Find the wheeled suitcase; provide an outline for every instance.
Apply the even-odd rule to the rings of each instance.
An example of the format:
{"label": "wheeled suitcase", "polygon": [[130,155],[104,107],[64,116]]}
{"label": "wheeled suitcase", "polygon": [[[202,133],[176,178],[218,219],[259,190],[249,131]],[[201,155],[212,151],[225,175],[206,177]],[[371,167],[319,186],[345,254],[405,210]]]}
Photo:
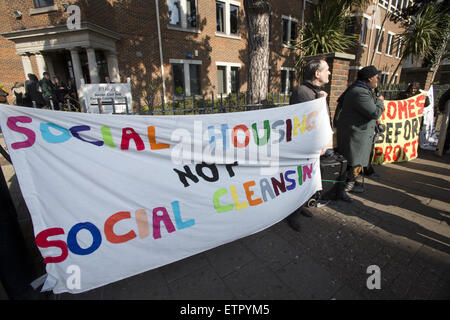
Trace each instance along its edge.
{"label": "wheeled suitcase", "polygon": [[340,192],[344,186],[345,180],[346,179],[347,161],[344,156],[335,152],[328,156],[321,156],[320,161],[320,166],[322,182],[322,190],[320,193],[319,200],[335,200],[339,199]]}

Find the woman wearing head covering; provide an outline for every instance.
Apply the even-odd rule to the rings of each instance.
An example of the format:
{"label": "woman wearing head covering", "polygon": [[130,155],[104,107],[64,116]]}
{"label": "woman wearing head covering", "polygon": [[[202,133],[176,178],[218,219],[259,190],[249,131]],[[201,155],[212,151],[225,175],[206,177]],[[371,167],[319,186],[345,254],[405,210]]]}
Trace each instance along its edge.
{"label": "woman wearing head covering", "polygon": [[383,104],[384,96],[377,97],[373,90],[378,86],[380,71],[373,66],[368,66],[358,71],[358,80],[350,86],[338,100],[338,103],[342,106],[335,124],[337,130],[338,152],[342,154],[347,160],[348,168],[347,177],[345,185],[345,191],[360,193],[365,191],[363,187],[355,184],[356,178],[361,172],[363,167],[367,166],[370,160],[370,156],[375,129],[378,120],[382,114],[384,108]]}
{"label": "woman wearing head covering", "polygon": [[418,82],[413,82],[409,84],[406,90],[401,92],[399,95],[399,100],[407,99],[420,93],[420,83]]}

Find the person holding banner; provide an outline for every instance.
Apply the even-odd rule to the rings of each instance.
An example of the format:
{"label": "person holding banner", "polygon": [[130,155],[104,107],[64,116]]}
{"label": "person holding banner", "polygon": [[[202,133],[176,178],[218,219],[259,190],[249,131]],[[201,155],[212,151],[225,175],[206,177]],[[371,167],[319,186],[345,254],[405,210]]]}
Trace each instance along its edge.
{"label": "person holding banner", "polygon": [[358,71],[358,78],[356,82],[352,84],[340,98],[342,102],[342,107],[337,118],[335,119],[337,131],[338,151],[348,160],[348,168],[344,191],[349,192],[360,193],[364,192],[364,187],[356,183],[356,179],[364,167],[368,166],[370,159],[373,138],[375,133],[375,127],[384,109],[383,102],[385,98],[381,95],[377,97],[374,90],[378,85],[380,71],[374,66],[367,66]]}
{"label": "person holding banner", "polygon": [[[450,89],[449,89],[444,93],[443,93],[439,100],[438,104],[438,108],[441,113],[448,113],[449,110],[446,110],[446,106],[448,102],[450,99]],[[449,149],[450,141],[450,126],[447,126],[447,128],[444,145],[443,148],[443,153],[442,153],[444,156]]]}
{"label": "person holding banner", "polygon": [[[325,59],[313,59],[306,64],[304,72],[304,82],[299,86],[294,89],[289,101],[290,105],[301,103],[317,99],[323,97],[327,97],[327,94],[322,87],[329,82],[329,76],[330,74],[329,67]],[[288,215],[287,221],[293,230],[300,231],[300,215],[304,215],[308,217],[312,216],[310,212],[305,209],[304,204],[302,206],[289,216]]]}

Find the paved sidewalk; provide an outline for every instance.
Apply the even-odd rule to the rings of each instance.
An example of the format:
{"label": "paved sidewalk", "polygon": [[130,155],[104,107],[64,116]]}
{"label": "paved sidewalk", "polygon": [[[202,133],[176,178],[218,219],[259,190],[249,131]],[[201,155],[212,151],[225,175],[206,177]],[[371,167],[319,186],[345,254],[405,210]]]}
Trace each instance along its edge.
{"label": "paved sidewalk", "polygon": [[[450,299],[450,153],[440,159],[429,151],[420,150],[420,158],[407,163],[379,166],[375,168],[380,177],[366,180],[366,193],[356,196],[353,204],[338,201],[319,208],[313,208],[313,218],[303,217],[302,232],[293,232],[284,220],[261,232],[191,257],[88,292],[76,295],[67,294],[55,295],[49,293],[40,295],[40,299],[205,299],[381,299]],[[45,273],[40,255],[34,244],[32,227],[28,212],[21,196],[12,166],[8,164],[0,156],[0,162],[18,210],[19,219],[38,274]],[[368,277],[367,268],[372,265],[380,266],[381,273],[381,289],[369,290],[366,285]]]}

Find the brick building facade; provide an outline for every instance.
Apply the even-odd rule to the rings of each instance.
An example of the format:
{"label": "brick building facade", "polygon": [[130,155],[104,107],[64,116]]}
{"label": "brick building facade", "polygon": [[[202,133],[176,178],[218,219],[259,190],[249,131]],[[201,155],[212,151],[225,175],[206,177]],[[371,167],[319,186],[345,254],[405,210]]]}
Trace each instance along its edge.
{"label": "brick building facade", "polygon": [[[352,28],[350,28],[350,32],[358,35],[357,46],[350,52],[356,55],[356,60],[352,62],[350,68],[350,81],[356,80],[357,71],[363,67],[371,64],[375,65],[377,69],[382,71],[381,78],[381,83],[388,83],[391,77],[394,77],[392,83],[399,83],[402,69],[401,65],[394,75],[393,73],[400,62],[402,51],[402,47],[400,42],[396,41],[396,36],[404,32],[399,23],[395,23],[386,18],[387,13],[392,13],[412,4],[412,0],[374,0],[363,10],[358,10],[352,14]],[[378,46],[376,47],[377,40],[381,34],[381,38]]]}
{"label": "brick building facade", "polygon": [[[0,3],[0,82],[8,88],[12,87],[16,81],[25,81],[26,74],[34,72],[40,79],[44,70],[66,82],[70,78],[74,79],[79,89],[82,78],[87,83],[103,82],[104,76],[108,75],[116,82],[125,82],[129,76],[133,83],[147,83],[151,78],[164,79],[164,85],[160,92],[165,91],[167,97],[184,94],[188,96],[203,93],[227,93],[246,90],[247,34],[243,0],[154,0],[95,0],[5,0]],[[269,91],[288,93],[295,82],[294,69],[295,50],[288,44],[296,35],[296,29],[310,9],[312,1],[273,1],[273,13],[270,18],[270,34]],[[69,5],[79,5],[81,16],[81,24],[79,29],[70,30],[67,26],[67,19],[72,15],[66,11]],[[303,12],[303,2],[307,13]]]}

